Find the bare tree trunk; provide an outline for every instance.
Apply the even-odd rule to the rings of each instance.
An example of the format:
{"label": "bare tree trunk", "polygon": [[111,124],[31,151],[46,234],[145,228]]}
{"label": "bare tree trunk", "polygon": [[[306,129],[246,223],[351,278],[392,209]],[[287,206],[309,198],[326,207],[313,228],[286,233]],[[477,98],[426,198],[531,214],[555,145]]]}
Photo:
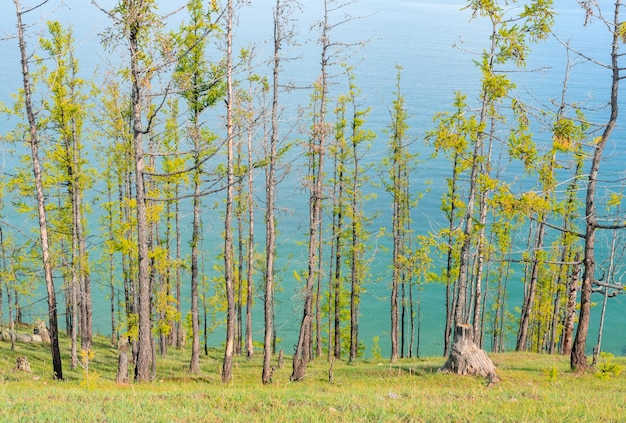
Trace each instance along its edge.
{"label": "bare tree trunk", "polygon": [[457,218],[457,209],[456,205],[458,176],[458,170],[460,159],[458,152],[453,152],[453,164],[452,175],[450,181],[450,210],[447,241],[446,262],[446,318],[444,332],[444,350],[443,355],[448,357],[451,346],[454,315],[454,305],[456,301],[455,293],[457,292],[457,286],[456,281],[452,277],[452,270],[454,267],[454,240],[455,222]]}
{"label": "bare tree trunk", "polygon": [[610,114],[608,122],[598,142],[594,143],[594,152],[591,164],[586,194],[585,220],[586,224],[585,237],[583,282],[582,280],[579,321],[570,357],[571,369],[582,372],[588,368],[585,352],[591,309],[591,294],[595,280],[595,242],[596,230],[600,226],[597,219],[597,211],[595,203],[595,195],[598,174],[604,149],[617,123],[619,104],[618,105],[620,74],[619,54],[620,32],[621,25],[619,14],[622,5],[621,0],[615,0],[612,31],[611,60],[612,81],[610,99]]}
{"label": "bare tree trunk", "polygon": [[70,354],[71,360],[70,369],[74,369],[78,366],[77,343],[78,325],[79,317],[78,294],[79,287],[76,272],[72,264],[72,272],[70,285],[71,301],[70,299],[71,307],[70,306],[71,314],[71,324],[70,328],[71,348],[71,352]]}
{"label": "bare tree trunk", "polygon": [[[111,249],[108,255],[109,277],[110,299],[111,321],[111,345],[116,345],[118,341],[117,330],[117,325],[115,312],[116,298],[117,298],[115,284],[115,274],[114,253]],[[114,229],[112,209],[108,209],[107,216],[107,227],[109,234],[109,243],[114,239]],[[113,204],[112,199],[111,190],[109,186],[107,189],[107,199],[110,204]]]}
{"label": "bare tree trunk", "polygon": [[[176,256],[175,281],[176,308],[179,317],[174,324],[174,344],[179,350],[184,345],[185,335],[181,322],[182,310],[181,283],[181,266],[180,264],[182,255],[181,254],[181,233],[180,222],[181,218],[180,211],[180,205],[177,200],[175,207]],[[177,183],[176,190],[176,195],[178,198],[179,191]],[[193,193],[197,195],[197,192]]]}
{"label": "bare tree trunk", "polygon": [[[235,333],[234,352],[237,356],[241,355],[243,342],[243,288],[244,264],[246,261],[244,253],[244,221],[243,214],[244,210],[243,187],[243,180],[238,180],[235,184],[234,188],[236,191],[234,208],[237,225],[237,272],[235,276],[236,291],[235,294]],[[237,151],[235,168],[241,168],[242,162],[241,142],[237,140]],[[252,168],[247,170],[252,173]]]}
{"label": "bare tree trunk", "polygon": [[31,152],[39,221],[40,237],[43,267],[47,291],[49,324],[50,328],[51,350],[53,366],[53,378],[63,380],[62,364],[58,340],[57,308],[56,297],[49,247],[45,202],[45,197],[43,189],[41,164],[39,159],[37,125],[35,114],[32,107],[30,77],[24,32],[24,26],[22,22],[22,13],[19,0],[14,0],[16,11],[19,46],[21,57],[22,72],[24,91],[24,103],[30,130],[30,137],[29,141]]}
{"label": "bare tree trunk", "polygon": [[226,297],[227,301],[226,340],[222,371],[222,381],[227,384],[232,378],[232,372],[235,337],[235,308],[233,262],[233,251],[232,226],[234,173],[233,164],[234,160],[233,137],[232,104],[234,98],[232,76],[233,71],[232,56],[233,7],[232,0],[228,0],[227,7],[226,53],[227,91],[226,109],[227,147],[227,185],[226,198],[224,250],[224,272]]}
{"label": "bare tree trunk", "polygon": [[253,149],[252,141],[253,137],[253,118],[250,113],[248,123],[249,128],[248,133],[247,157],[248,159],[248,192],[247,196],[248,210],[248,226],[246,278],[247,279],[246,302],[246,322],[245,345],[247,358],[250,360],[254,357],[252,322],[253,292],[254,284],[253,278],[255,241],[254,232],[255,228],[254,221],[254,175],[252,170],[254,166],[252,153]]}
{"label": "bare tree trunk", "polygon": [[360,209],[361,193],[359,188],[360,180],[360,162],[357,149],[358,145],[355,139],[356,134],[353,133],[352,154],[353,158],[352,203],[351,246],[351,278],[350,301],[350,353],[349,358],[351,362],[357,359],[358,355],[359,337],[359,314],[360,292],[362,281],[363,268],[362,258],[360,232],[359,227],[362,223],[362,210]]}
{"label": "bare tree trunk", "polygon": [[[198,296],[198,262],[199,248],[198,248],[200,232],[200,200],[199,169],[196,169],[194,178],[193,216],[191,250],[191,312],[192,334],[192,342],[190,366],[190,374],[197,374],[199,371],[200,340],[199,337],[199,319]],[[195,165],[198,166],[199,162],[199,148],[198,133],[194,134],[196,150],[194,153],[195,157]]]}
{"label": "bare tree trunk", "polygon": [[[144,76],[139,64],[140,51],[138,35],[139,27],[144,24],[140,20],[139,12],[137,9],[131,17],[132,25],[130,25],[129,42],[132,90],[131,98],[132,110],[132,122],[135,174],[136,215],[138,258],[138,318],[139,322],[138,343],[135,372],[135,381],[140,382],[148,382],[151,378],[152,356],[151,305],[151,289],[149,243],[149,227],[147,213],[146,191],[144,177],[144,160],[143,135],[147,132],[142,126],[142,103],[144,99]],[[136,4],[137,8],[141,6]]]}
{"label": "bare tree trunk", "polygon": [[283,36],[280,18],[284,15],[282,0],[276,0],[274,12],[274,46],[272,92],[271,121],[271,128],[268,169],[266,171],[266,211],[265,215],[266,237],[266,248],[264,300],[264,348],[262,378],[262,383],[266,384],[272,382],[272,372],[271,361],[272,355],[273,325],[274,264],[276,250],[275,239],[276,235],[275,220],[275,172],[276,168],[278,135],[279,128],[278,123],[278,98],[280,62],[280,57],[279,53]]}
{"label": "bare tree trunk", "polygon": [[576,304],[577,294],[579,290],[579,282],[580,266],[576,263],[572,269],[568,287],[568,298],[566,306],[561,349],[561,354],[570,356],[573,342],[573,335],[576,312]]}
{"label": "bare tree trunk", "polygon": [[334,274],[331,273],[334,285],[334,358],[338,359],[341,358],[341,296],[342,292],[341,273],[341,265],[343,260],[342,253],[342,240],[343,216],[343,176],[341,170],[337,176],[338,190],[338,197],[336,200],[336,208],[337,213],[335,217],[336,219],[332,236],[334,239]]}
{"label": "bare tree trunk", "polygon": [[126,384],[129,382],[128,371],[128,351],[129,345],[127,337],[121,337],[118,343],[118,366],[116,380],[116,384]]}
{"label": "bare tree trunk", "polygon": [[[78,244],[79,274],[79,282],[81,296],[80,300],[81,308],[81,345],[82,349],[87,350],[91,349],[92,340],[93,316],[90,278],[88,260],[88,255],[83,225],[83,215],[82,196],[76,187],[75,192],[76,211],[77,215],[75,227]],[[78,154],[75,152],[75,166],[78,167]],[[75,151],[78,151],[77,146],[75,146]]]}
{"label": "bare tree trunk", "polygon": [[[11,346],[11,351],[15,351],[15,332],[11,300],[11,290],[7,281],[5,279],[4,283],[6,288],[7,300],[8,315],[9,321],[9,334]],[[3,271],[7,272],[6,251],[6,247],[4,241],[4,232],[0,226],[0,247],[2,262]],[[0,285],[0,291],[3,289]]]}
{"label": "bare tree trunk", "polygon": [[521,318],[516,347],[516,351],[525,351],[527,346],[527,335],[534,304],[534,300],[538,281],[540,264],[537,253],[542,250],[546,226],[544,222],[546,216],[542,213],[537,219],[539,223],[537,238],[533,249],[530,278],[528,288],[525,294],[521,315]]}
{"label": "bare tree trunk", "polygon": [[309,217],[308,268],[306,285],[304,289],[304,305],[298,341],[293,358],[293,368],[290,380],[295,381],[302,380],[306,374],[306,369],[311,357],[314,287],[321,274],[321,241],[320,243],[322,220],[323,175],[325,152],[325,143],[327,128],[326,124],[327,78],[328,51],[330,44],[328,37],[329,24],[328,19],[328,7],[327,0],[324,0],[324,14],[322,26],[322,43],[321,76],[319,84],[320,94],[318,122],[314,122],[314,131],[311,142],[311,181],[309,207]]}
{"label": "bare tree trunk", "polygon": [[[604,327],[607,303],[609,297],[618,294],[615,290],[611,296],[610,293],[610,288],[606,286],[599,291],[603,293],[603,298],[598,332],[597,343],[593,350],[593,354],[592,365],[595,366],[601,352]],[[616,253],[618,246],[618,238],[617,231],[613,231],[611,242],[609,261],[606,271],[606,282],[610,283],[614,282],[614,276],[616,272]]]}

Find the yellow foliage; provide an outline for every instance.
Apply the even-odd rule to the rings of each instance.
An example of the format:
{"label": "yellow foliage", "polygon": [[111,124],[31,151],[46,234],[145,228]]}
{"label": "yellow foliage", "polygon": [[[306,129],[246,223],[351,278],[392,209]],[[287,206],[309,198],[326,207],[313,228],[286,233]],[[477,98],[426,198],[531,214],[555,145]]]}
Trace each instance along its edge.
{"label": "yellow foliage", "polygon": [[623,43],[626,43],[626,22],[622,22],[618,27],[618,33]]}

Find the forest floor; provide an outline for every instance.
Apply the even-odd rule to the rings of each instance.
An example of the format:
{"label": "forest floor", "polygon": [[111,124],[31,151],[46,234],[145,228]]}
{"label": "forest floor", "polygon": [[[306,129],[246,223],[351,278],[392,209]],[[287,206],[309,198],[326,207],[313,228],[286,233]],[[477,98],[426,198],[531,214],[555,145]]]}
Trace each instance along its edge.
{"label": "forest floor", "polygon": [[[284,367],[276,369],[272,385],[261,384],[262,355],[260,350],[251,362],[244,357],[236,358],[232,383],[222,384],[220,376],[222,350],[213,349],[201,357],[201,374],[192,377],[187,372],[190,349],[170,350],[166,356],[158,357],[156,379],[151,383],[116,385],[117,352],[105,337],[97,337],[93,345],[93,356],[86,371],[82,366],[70,370],[69,341],[64,335],[61,340],[64,381],[53,381],[49,346],[45,344],[17,344],[12,352],[9,343],[0,341],[0,422],[219,422],[260,421],[275,422],[400,421],[423,422],[542,422],[587,421],[626,422],[626,372],[621,372],[626,366],[626,357],[603,356],[594,371],[579,375],[569,371],[569,357],[521,353],[490,354],[501,381],[490,386],[480,377],[445,374],[436,371],[446,362],[443,357],[406,358],[391,364],[385,359],[364,359],[351,364],[339,359],[332,367],[333,383],[329,382],[329,363],[322,357],[309,365],[306,379],[290,383],[291,361],[286,356]],[[17,371],[15,367],[18,356],[27,357],[32,372]]]}

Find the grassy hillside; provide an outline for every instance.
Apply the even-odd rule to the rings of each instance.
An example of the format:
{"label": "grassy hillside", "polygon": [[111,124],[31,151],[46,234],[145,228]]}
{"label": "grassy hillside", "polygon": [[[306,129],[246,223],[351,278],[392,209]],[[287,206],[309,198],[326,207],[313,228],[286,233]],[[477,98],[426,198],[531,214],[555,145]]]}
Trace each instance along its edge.
{"label": "grassy hillside", "polygon": [[[258,421],[279,422],[309,421],[314,422],[361,421],[470,422],[600,421],[607,422],[626,422],[626,373],[618,375],[611,366],[626,367],[626,358],[608,358],[601,363],[607,371],[603,376],[597,374],[575,375],[569,371],[568,357],[512,353],[491,355],[502,382],[488,387],[484,379],[438,373],[437,369],[443,364],[444,358],[405,359],[391,365],[385,361],[363,361],[352,365],[339,361],[334,364],[332,385],[328,380],[329,364],[322,358],[310,365],[307,378],[301,382],[289,383],[290,361],[286,359],[284,368],[276,370],[273,385],[261,385],[261,355],[249,363],[244,357],[236,360],[233,383],[222,385],[220,377],[221,351],[214,350],[201,358],[202,375],[190,377],[186,370],[190,352],[171,350],[167,357],[159,357],[156,381],[148,384],[115,385],[117,354],[104,338],[97,338],[94,344],[94,356],[89,365],[89,376],[81,369],[69,370],[68,339],[61,339],[65,382],[52,381],[49,347],[41,344],[17,344],[15,352],[10,350],[10,344],[0,341],[0,422],[25,421],[48,422],[186,422]],[[26,356],[31,364],[32,373],[14,371],[16,356]]]}

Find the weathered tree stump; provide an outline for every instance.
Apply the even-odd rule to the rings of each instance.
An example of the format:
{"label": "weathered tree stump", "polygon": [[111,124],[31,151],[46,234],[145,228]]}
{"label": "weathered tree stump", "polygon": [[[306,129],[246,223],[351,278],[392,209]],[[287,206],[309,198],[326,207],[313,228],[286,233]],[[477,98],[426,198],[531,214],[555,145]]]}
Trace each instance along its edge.
{"label": "weathered tree stump", "polygon": [[121,336],[118,341],[118,365],[116,381],[117,384],[129,384],[128,367],[128,352],[129,344],[127,336]]}
{"label": "weathered tree stump", "polygon": [[495,367],[485,351],[481,349],[474,343],[472,326],[468,324],[458,324],[455,329],[454,342],[449,356],[446,362],[439,371],[464,375],[475,375],[485,377],[490,384],[499,382]]}
{"label": "weathered tree stump", "polygon": [[41,342],[47,343],[51,343],[50,338],[48,330],[44,321],[40,319],[38,319],[35,323],[34,334],[38,334],[41,338]]}
{"label": "weathered tree stump", "polygon": [[23,356],[19,356],[16,360],[16,370],[21,371],[27,372],[31,372],[31,367],[27,357]]}
{"label": "weathered tree stump", "polygon": [[0,331],[0,339],[5,342],[10,342],[11,340],[11,334],[9,330],[5,328],[2,328]]}

